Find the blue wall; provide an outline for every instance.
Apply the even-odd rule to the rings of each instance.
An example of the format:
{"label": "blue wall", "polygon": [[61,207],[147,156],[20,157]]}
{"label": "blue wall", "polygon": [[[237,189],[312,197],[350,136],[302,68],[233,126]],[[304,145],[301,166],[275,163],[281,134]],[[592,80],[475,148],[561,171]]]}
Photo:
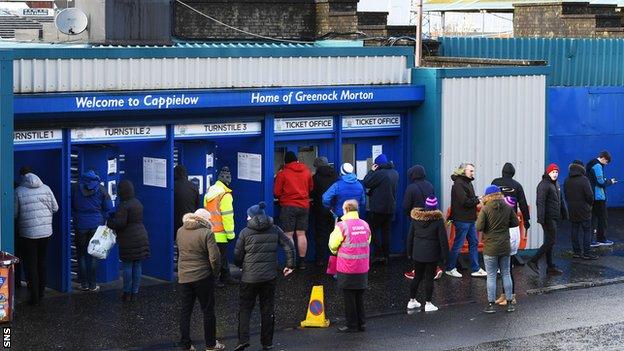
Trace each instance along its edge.
{"label": "blue wall", "polygon": [[[549,91],[549,105],[547,114],[548,122],[548,154],[546,158],[547,162],[554,162],[560,165],[562,182],[568,173],[567,166],[575,159],[580,159],[585,163],[595,157],[603,149],[610,151],[613,159],[611,164],[606,167],[606,176],[620,179],[624,178],[624,118],[624,87],[603,88],[589,87],[550,87]],[[609,207],[624,207],[624,183],[615,185],[607,189]]]}

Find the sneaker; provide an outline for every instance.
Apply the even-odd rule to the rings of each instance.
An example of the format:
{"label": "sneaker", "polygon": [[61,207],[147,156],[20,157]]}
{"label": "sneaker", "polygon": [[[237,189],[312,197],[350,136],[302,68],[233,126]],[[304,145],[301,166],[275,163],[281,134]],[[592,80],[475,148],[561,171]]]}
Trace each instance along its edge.
{"label": "sneaker", "polygon": [[507,307],[506,311],[509,312],[513,312],[515,311],[515,307],[513,303],[511,302],[513,301],[508,301],[507,306]]}
{"label": "sneaker", "polygon": [[404,274],[405,278],[409,279],[411,279],[409,280],[414,279],[415,271],[413,270],[409,272],[405,272]]}
{"label": "sneaker", "polygon": [[409,310],[420,308],[421,306],[421,304],[415,299],[410,299],[407,305],[407,309],[411,309]]}
{"label": "sneaker", "polygon": [[598,255],[592,254],[584,254],[586,255],[582,255],[580,258],[584,260],[596,260],[600,257]]}
{"label": "sneaker", "polygon": [[471,276],[474,277],[487,277],[487,272],[481,268],[478,271],[474,272],[471,273]]}
{"label": "sneaker", "polygon": [[536,263],[532,261],[528,261],[526,265],[535,273],[539,275],[539,271],[538,267]]}
{"label": "sneaker", "polygon": [[592,241],[592,244],[591,242],[590,247],[595,248],[601,246],[600,243],[599,243],[596,241]]}
{"label": "sneaker", "polygon": [[90,290],[88,286],[84,285],[81,285],[78,289],[82,291],[88,291]]}
{"label": "sneaker", "polygon": [[582,257],[582,254],[580,253],[575,252],[574,254],[573,252],[572,258],[573,258],[577,259]]}
{"label": "sneaker", "polygon": [[206,351],[219,351],[227,349],[225,345],[221,343],[217,340],[215,343],[216,344],[212,347],[208,347],[207,346]]}
{"label": "sneaker", "polygon": [[98,292],[100,290],[100,286],[97,285],[93,287],[88,289],[91,292]]}
{"label": "sneaker", "polygon": [[431,304],[433,303],[428,301],[425,305],[425,312],[433,312],[438,311],[438,307],[433,304]]}
{"label": "sneaker", "polygon": [[436,270],[436,274],[434,278],[434,280],[439,280],[442,276],[444,271],[439,267],[437,267]]}
{"label": "sneaker", "polygon": [[445,272],[447,275],[458,278],[462,278],[462,274],[458,272],[456,268],[453,269]]}
{"label": "sneaker", "polygon": [[600,246],[610,246],[614,244],[614,242],[610,240],[606,240],[602,241],[598,241],[597,244]]}
{"label": "sneaker", "polygon": [[553,266],[552,267],[548,267],[547,272],[547,274],[552,275],[562,275],[563,273],[563,271]]}
{"label": "sneaker", "polygon": [[496,312],[496,310],[495,303],[491,302],[490,302],[486,308],[484,310],[485,313],[491,314]]}

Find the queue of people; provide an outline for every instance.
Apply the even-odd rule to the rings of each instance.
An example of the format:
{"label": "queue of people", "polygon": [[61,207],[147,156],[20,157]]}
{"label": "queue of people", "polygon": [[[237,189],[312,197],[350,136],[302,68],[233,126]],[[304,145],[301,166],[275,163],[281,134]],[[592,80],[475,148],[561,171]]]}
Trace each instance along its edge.
{"label": "queue of people", "polygon": [[[268,350],[273,348],[275,291],[278,268],[277,251],[280,246],[286,254],[286,267],[281,271],[284,276],[307,268],[304,260],[307,250],[306,230],[311,212],[315,226],[316,265],[325,265],[328,252],[336,256],[337,286],[343,290],[346,318],[346,324],[337,329],[341,332],[363,332],[366,325],[363,298],[367,285],[370,263],[387,263],[389,258],[390,227],[395,215],[399,175],[384,153],[375,158],[372,168],[361,182],[355,175],[353,164],[343,163],[338,175],[323,156],[315,159],[315,175],[289,151],[285,156],[285,166],[275,177],[274,194],[280,205],[279,220],[276,224],[266,211],[266,204],[261,202],[247,209],[247,223],[235,242],[234,262],[242,271],[241,281],[231,277],[227,257],[227,245],[236,239],[234,224],[234,193],[230,186],[233,177],[227,167],[220,168],[216,183],[210,186],[200,207],[199,194],[186,178],[183,166],[177,166],[174,193],[176,222],[179,226],[174,235],[178,250],[178,280],[183,301],[180,316],[180,348],[193,351],[189,335],[190,320],[195,300],[199,300],[204,319],[204,330],[207,350],[222,350],[226,347],[216,339],[214,288],[239,283],[239,321],[237,350],[243,350],[250,346],[249,320],[257,297],[260,302],[262,348]],[[474,190],[475,165],[463,162],[452,174],[450,216],[446,219],[440,208],[432,184],[426,180],[425,168],[418,164],[408,170],[409,184],[403,197],[402,210],[410,221],[406,249],[411,268],[405,275],[412,279],[407,310],[422,309],[428,313],[439,309],[432,302],[434,283],[444,272],[451,277],[462,278],[457,268],[457,259],[464,242],[468,240],[471,276],[487,278],[487,313],[495,313],[497,303],[513,313],[516,303],[513,276],[513,256],[517,253],[519,241],[518,208],[523,215],[525,231],[530,227],[528,204],[522,184],[513,179],[516,171],[510,162],[503,166],[502,177],[493,180],[480,197]],[[586,260],[598,259],[591,247],[614,244],[606,236],[606,188],[618,182],[605,176],[605,166],[611,162],[611,155],[604,151],[586,165],[577,159],[568,166],[569,173],[562,190],[559,180],[559,165],[548,165],[537,188],[537,221],[544,230],[544,243],[526,265],[532,270],[539,273],[538,260],[545,258],[548,274],[555,275],[563,273],[553,264],[552,253],[560,220],[569,219],[572,224],[573,257]],[[104,224],[116,231],[123,271],[123,301],[136,301],[141,279],[141,262],[150,256],[149,238],[143,222],[143,205],[135,196],[133,184],[126,179],[119,183],[119,204],[115,207],[96,173],[89,169],[71,189],[72,212],[76,233],[80,289],[87,291],[98,291],[95,276],[97,260],[87,255],[86,248],[97,227]],[[25,257],[31,304],[39,304],[45,288],[45,260],[47,239],[52,235],[52,216],[59,208],[51,190],[27,167],[21,171],[21,181],[15,191],[15,217],[20,237],[20,248]],[[482,233],[484,270],[479,264],[477,231]],[[447,222],[454,224],[457,233],[450,247],[447,234]],[[503,292],[497,300],[497,273],[502,277]],[[375,256],[371,259],[371,241]]]}

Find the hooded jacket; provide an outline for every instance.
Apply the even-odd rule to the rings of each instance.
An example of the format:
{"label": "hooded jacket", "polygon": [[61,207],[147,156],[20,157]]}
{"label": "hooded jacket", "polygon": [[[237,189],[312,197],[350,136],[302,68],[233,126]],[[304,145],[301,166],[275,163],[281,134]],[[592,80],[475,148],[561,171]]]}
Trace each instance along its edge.
{"label": "hooded jacket", "polygon": [[119,256],[122,261],[144,260],[150,256],[150,249],[148,235],[143,223],[143,205],[135,196],[133,184],[128,180],[123,180],[119,183],[118,192],[121,202],[112,218],[108,220],[107,226],[115,231],[117,235],[117,241],[119,245]]}
{"label": "hooded jacket", "polygon": [[345,201],[352,199],[358,201],[359,207],[361,209],[366,209],[366,194],[362,185],[358,180],[355,174],[351,173],[343,176],[330,187],[322,196],[323,205],[327,208],[331,208],[336,216],[340,217],[344,214],[342,207]]}
{"label": "hooded jacket", "polygon": [[313,205],[312,210],[317,214],[322,212],[327,211],[323,203],[323,194],[338,180],[338,176],[336,172],[333,167],[329,166],[322,166],[317,168],[315,173],[313,177],[313,189],[310,195],[313,201]]}
{"label": "hooded jacket", "polygon": [[451,191],[451,219],[466,222],[474,222],[477,218],[477,211],[476,211],[479,200],[475,193],[474,188],[472,183],[473,179],[469,178],[464,175],[453,174],[450,178],[454,181]]}
{"label": "hooded jacket", "polygon": [[280,206],[284,207],[289,206],[308,209],[310,204],[310,193],[313,189],[313,184],[311,172],[305,164],[295,161],[285,165],[283,170],[277,173],[274,184],[274,195],[279,201]]}
{"label": "hooded jacket", "polygon": [[412,208],[424,208],[426,199],[428,197],[435,196],[433,185],[428,181],[426,179],[426,175],[425,168],[420,165],[416,165],[408,169],[407,174],[408,174],[408,178],[411,182],[407,187],[404,194],[402,208],[407,215],[411,215]]}
{"label": "hooded jacket", "polygon": [[50,188],[42,182],[38,176],[32,173],[28,173],[22,176],[20,185],[15,189],[14,198],[14,216],[17,220],[17,223],[20,236],[29,239],[36,239],[47,238],[53,234],[52,224],[53,214],[58,211],[58,204]]}
{"label": "hooded jacket", "polygon": [[193,213],[189,213],[184,216],[182,227],[178,229],[176,241],[179,252],[178,261],[178,279],[179,283],[188,283],[201,280],[212,276],[213,272],[220,272],[220,253],[212,231],[212,227],[211,223]]}
{"label": "hooded jacket", "polygon": [[536,201],[537,213],[538,218],[537,219],[538,223],[545,224],[547,220],[558,220],[567,218],[567,210],[561,195],[561,188],[558,181],[552,181],[548,174],[544,174],[540,182],[537,187],[537,197]]}
{"label": "hooded jacket", "polygon": [[369,201],[369,211],[374,213],[385,214],[394,214],[396,210],[397,195],[397,191],[399,176],[392,163],[380,164],[376,171],[370,171],[365,177],[362,182],[363,186],[368,189]]}
{"label": "hooded jacket", "polygon": [[606,187],[607,187],[613,184],[611,179],[607,179],[604,170],[604,166],[595,158],[588,162],[586,166],[586,174],[590,181],[594,195],[594,200],[602,201],[606,201]]}
{"label": "hooded jacket", "polygon": [[407,255],[411,260],[419,262],[433,262],[446,261],[449,249],[448,244],[448,239],[443,214],[440,210],[431,211],[427,211],[420,208],[414,208],[410,211],[411,223],[407,238]]}
{"label": "hooded jacket", "polygon": [[199,191],[193,183],[188,180],[188,176],[186,168],[182,165],[179,165],[174,168],[174,229],[176,230],[182,226],[182,219],[185,214],[194,212],[201,207]]}
{"label": "hooded jacket", "polygon": [[476,226],[477,231],[482,232],[482,241],[484,245],[483,254],[489,256],[509,256],[511,252],[510,237],[509,228],[516,227],[519,225],[518,217],[511,207],[505,203],[502,193],[494,193],[483,197],[483,205],[477,219]]}
{"label": "hooded jacket", "polygon": [[107,191],[100,183],[100,177],[96,175],[94,171],[87,171],[81,176],[80,181],[72,186],[71,195],[71,201],[72,215],[75,227],[78,231],[93,230],[104,224],[113,210],[113,205],[110,197]]}
{"label": "hooded jacket", "polygon": [[572,164],[569,167],[569,175],[564,182],[564,193],[569,212],[569,220],[572,222],[583,222],[591,219],[592,213],[592,208],[594,197],[589,179],[585,176],[586,172],[585,168],[582,165]]}
{"label": "hooded jacket", "polygon": [[226,243],[230,240],[235,240],[235,227],[232,190],[223,183],[222,181],[218,180],[208,190],[204,198],[204,208],[208,210],[211,214],[211,220],[213,227],[216,243]]}
{"label": "hooded jacket", "polygon": [[257,215],[248,220],[247,227],[242,230],[235,247],[234,257],[236,265],[242,268],[242,276],[241,280],[246,283],[258,283],[272,280],[277,277],[278,263],[278,246],[282,247],[286,254],[286,266],[290,268],[294,267],[294,245],[292,240],[286,236],[280,228],[273,224],[273,219],[266,215]]}
{"label": "hooded jacket", "polygon": [[502,178],[497,178],[492,181],[492,185],[495,185],[499,187],[504,196],[510,196],[515,198],[517,202],[514,209],[517,213],[519,207],[525,222],[528,223],[530,219],[530,214],[524,191],[522,185],[513,178],[516,172],[514,166],[510,163],[505,163],[502,169]]}

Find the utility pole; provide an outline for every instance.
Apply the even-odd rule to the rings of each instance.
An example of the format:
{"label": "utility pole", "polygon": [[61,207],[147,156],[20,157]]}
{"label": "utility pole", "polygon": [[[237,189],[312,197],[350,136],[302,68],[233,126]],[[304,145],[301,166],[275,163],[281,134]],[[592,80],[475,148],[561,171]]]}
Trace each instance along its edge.
{"label": "utility pole", "polygon": [[415,46],[415,67],[421,67],[422,53],[422,24],[423,0],[417,0],[417,22]]}

